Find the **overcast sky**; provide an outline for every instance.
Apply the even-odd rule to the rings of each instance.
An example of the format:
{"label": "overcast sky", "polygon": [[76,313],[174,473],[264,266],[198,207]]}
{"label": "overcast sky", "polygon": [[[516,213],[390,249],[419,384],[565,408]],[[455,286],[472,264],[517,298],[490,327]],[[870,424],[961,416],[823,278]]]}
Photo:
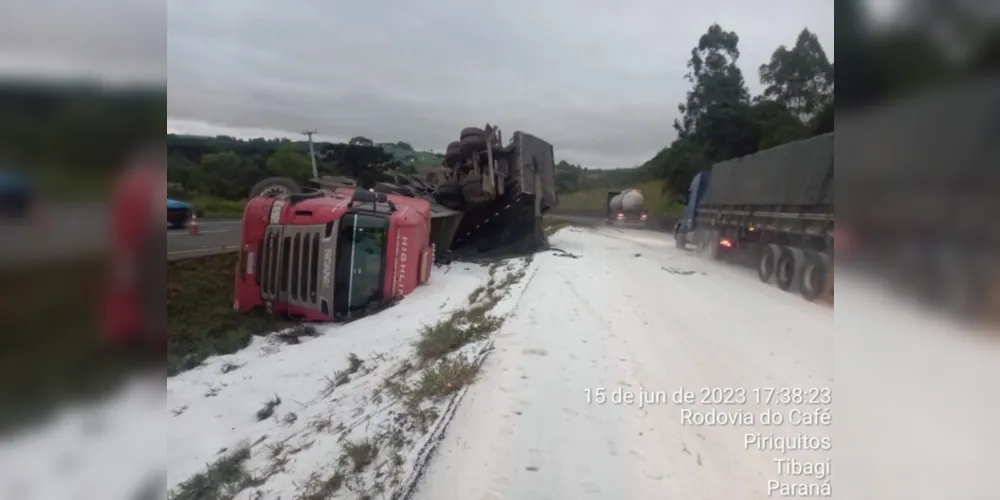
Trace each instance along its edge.
{"label": "overcast sky", "polygon": [[520,128],[553,142],[558,158],[597,168],[631,166],[644,162],[673,139],[672,121],[689,85],[683,78],[690,50],[713,21],[740,34],[741,66],[752,92],[760,91],[756,70],[780,43],[791,45],[803,26],[817,33],[831,60],[833,56],[833,0],[506,0],[498,3],[461,0],[168,0],[166,27],[162,21],[164,2],[155,0],[10,0],[0,18],[0,70],[59,67],[64,71],[139,74],[163,81],[162,55],[167,48],[170,131],[247,136],[295,135],[305,128],[318,129],[323,140],[343,140],[359,134],[380,141],[407,141],[419,148],[442,150],[464,126],[498,123],[507,135]]}
{"label": "overcast sky", "polygon": [[507,135],[519,128],[553,142],[558,158],[596,168],[633,166],[646,160],[673,139],[672,121],[689,85],[683,78],[691,49],[713,21],[740,34],[741,67],[752,91],[760,91],[756,70],[780,44],[791,45],[804,26],[817,33],[831,60],[833,56],[833,2],[829,0],[616,0],[508,0],[501,2],[474,2],[466,0],[367,0],[169,0],[168,9],[169,126],[172,131],[248,135],[295,134],[306,128],[316,128],[325,139],[342,140],[358,134],[379,141],[407,141],[419,148],[442,150],[465,126],[500,125]]}

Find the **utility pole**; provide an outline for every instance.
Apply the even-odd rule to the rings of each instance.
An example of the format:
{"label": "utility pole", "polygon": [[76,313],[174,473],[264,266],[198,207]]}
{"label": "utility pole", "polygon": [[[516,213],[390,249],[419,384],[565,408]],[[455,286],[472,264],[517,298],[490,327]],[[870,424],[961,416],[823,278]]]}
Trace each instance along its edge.
{"label": "utility pole", "polygon": [[319,178],[318,170],[312,137],[316,132],[316,130],[306,130],[301,133],[308,137],[310,157],[314,180]]}

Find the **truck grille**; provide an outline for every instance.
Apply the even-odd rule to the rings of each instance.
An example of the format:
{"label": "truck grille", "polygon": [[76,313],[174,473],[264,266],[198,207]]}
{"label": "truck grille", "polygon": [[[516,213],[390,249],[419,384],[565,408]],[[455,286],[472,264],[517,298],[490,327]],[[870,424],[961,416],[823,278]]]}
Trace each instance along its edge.
{"label": "truck grille", "polygon": [[332,233],[332,223],[327,225],[293,226],[268,226],[262,243],[259,276],[262,298],[304,308],[321,310],[328,315],[330,297],[320,297],[320,249]]}

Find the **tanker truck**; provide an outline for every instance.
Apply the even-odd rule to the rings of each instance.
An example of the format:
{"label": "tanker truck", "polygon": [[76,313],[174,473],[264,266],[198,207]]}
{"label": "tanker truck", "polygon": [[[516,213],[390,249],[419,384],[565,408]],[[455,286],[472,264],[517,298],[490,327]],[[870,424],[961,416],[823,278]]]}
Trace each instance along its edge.
{"label": "tanker truck", "polygon": [[637,189],[628,189],[621,191],[610,191],[607,193],[606,216],[606,223],[610,224],[628,226],[636,226],[645,227],[648,215],[644,207],[644,198],[641,192]]}
{"label": "tanker truck", "polygon": [[499,128],[487,124],[486,128],[468,127],[446,149],[444,164],[434,182],[418,176],[395,175],[366,188],[353,179],[341,177],[317,177],[304,187],[286,178],[268,178],[255,185],[244,212],[240,255],[236,272],[234,309],[244,313],[259,309],[290,317],[319,321],[348,320],[365,314],[378,305],[393,301],[429,281],[434,263],[455,260],[483,260],[528,254],[548,248],[540,217],[556,205],[554,153],[549,142],[517,130],[505,145]]}
{"label": "tanker truck", "polygon": [[690,185],[689,198],[681,219],[673,229],[677,247],[684,249],[690,244],[716,260],[730,260],[741,254],[756,261],[759,279],[767,284],[773,279],[776,286],[785,291],[798,290],[806,300],[814,300],[832,286],[832,264],[834,225],[834,135],[830,133],[778,146],[750,155],[717,163],[708,171],[697,174]]}

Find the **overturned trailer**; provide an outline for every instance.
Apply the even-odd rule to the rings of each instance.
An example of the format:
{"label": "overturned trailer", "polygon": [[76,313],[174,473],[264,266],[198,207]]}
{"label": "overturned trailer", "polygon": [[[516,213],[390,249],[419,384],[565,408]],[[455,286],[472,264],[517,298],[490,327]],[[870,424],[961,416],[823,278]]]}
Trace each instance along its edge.
{"label": "overturned trailer", "polygon": [[254,187],[244,213],[240,263],[237,271],[235,308],[243,313],[261,307],[271,312],[314,320],[349,319],[376,304],[398,298],[429,280],[434,262],[457,260],[476,260],[529,254],[547,247],[541,219],[543,214],[556,205],[553,147],[546,141],[524,132],[515,132],[505,145],[499,128],[488,125],[483,128],[467,127],[447,149],[441,175],[432,181],[422,176],[397,175],[364,189],[352,178],[318,177],[304,187],[284,178],[266,179]]}

